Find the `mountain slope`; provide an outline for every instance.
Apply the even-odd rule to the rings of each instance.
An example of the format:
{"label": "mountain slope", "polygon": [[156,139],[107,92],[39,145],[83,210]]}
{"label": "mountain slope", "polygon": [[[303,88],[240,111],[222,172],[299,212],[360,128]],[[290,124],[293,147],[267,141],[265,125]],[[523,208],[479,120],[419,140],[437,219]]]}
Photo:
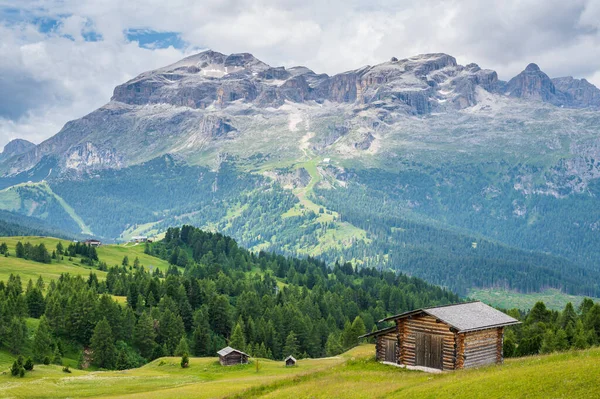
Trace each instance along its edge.
{"label": "mountain slope", "polygon": [[[316,73],[305,67],[271,67],[247,53],[227,55],[208,50],[161,69],[144,73],[116,88],[109,103],[81,119],[67,123],[59,133],[29,151],[0,160],[0,188],[12,187],[14,210],[59,224],[71,232],[81,232],[84,225],[96,234],[111,239],[147,232],[157,233],[174,223],[189,223],[229,233],[254,250],[271,249],[287,254],[320,255],[331,261],[340,258],[357,263],[406,271],[465,293],[470,288],[500,287],[528,292],[554,287],[575,294],[598,295],[596,259],[600,254],[599,223],[600,133],[599,90],[587,81],[568,78],[551,78],[534,63],[508,82],[499,81],[496,73],[473,64],[460,65],[447,54],[427,54],[378,64],[331,76]],[[32,203],[30,192],[15,189],[21,183],[43,181],[64,203],[54,207],[51,194]]]}

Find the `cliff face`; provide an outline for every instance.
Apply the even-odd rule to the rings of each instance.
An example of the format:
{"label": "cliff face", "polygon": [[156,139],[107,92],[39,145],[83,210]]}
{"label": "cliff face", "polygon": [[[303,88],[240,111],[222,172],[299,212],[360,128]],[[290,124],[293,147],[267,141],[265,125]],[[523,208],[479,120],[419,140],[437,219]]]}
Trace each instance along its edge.
{"label": "cliff face", "polygon": [[[14,141],[0,156],[0,175],[14,175],[32,168],[45,157],[55,158],[60,169],[80,171],[121,167],[136,164],[169,153],[181,153],[196,160],[208,151],[227,144],[227,152],[232,151],[235,139],[251,136],[254,143],[264,142],[263,147],[289,148],[298,138],[284,139],[282,132],[307,130],[311,141],[302,151],[312,148],[324,153],[333,146],[345,157],[352,157],[363,152],[374,154],[391,146],[389,133],[406,131],[414,125],[424,123],[414,138],[420,137],[420,133],[438,129],[428,118],[446,114],[448,122],[441,127],[458,131],[472,129],[459,123],[466,116],[505,118],[521,109],[545,109],[549,105],[570,108],[600,109],[600,90],[586,81],[569,78],[551,79],[533,63],[508,82],[499,81],[495,71],[480,68],[477,64],[459,65],[454,57],[443,53],[425,54],[399,60],[394,58],[387,62],[334,75],[319,74],[305,67],[272,67],[247,53],[226,55],[213,51],[205,51],[160,69],[146,72],[115,88],[112,99],[108,104],[78,120],[68,122],[59,133],[37,146]],[[515,110],[498,116],[498,107]],[[520,127],[501,123],[501,129],[516,129]],[[270,132],[277,132],[276,139],[268,138]],[[297,129],[295,120],[301,121],[302,129]],[[253,146],[242,141],[245,150]]]}

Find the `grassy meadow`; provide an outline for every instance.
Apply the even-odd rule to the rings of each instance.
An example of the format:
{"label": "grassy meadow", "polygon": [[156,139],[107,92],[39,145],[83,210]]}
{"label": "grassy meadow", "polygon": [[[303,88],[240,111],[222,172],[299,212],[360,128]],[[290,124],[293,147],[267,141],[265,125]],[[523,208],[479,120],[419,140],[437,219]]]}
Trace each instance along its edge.
{"label": "grassy meadow", "polygon": [[[97,275],[99,279],[103,279],[107,273],[86,265],[82,265],[79,258],[74,258],[71,262],[66,255],[63,260],[52,260],[51,264],[47,264],[15,257],[17,242],[29,242],[33,245],[44,244],[50,253],[55,249],[59,241],[65,248],[69,245],[69,241],[50,237],[16,236],[14,237],[0,237],[0,243],[4,242],[8,245],[10,257],[0,256],[0,281],[6,281],[11,273],[20,275],[22,281],[26,283],[29,279],[35,280],[41,275],[45,281],[56,279],[63,273],[87,276],[93,270]],[[100,260],[109,266],[120,265],[124,256],[128,256],[130,266],[137,256],[145,268],[158,268],[164,271],[168,269],[168,262],[144,253],[144,245],[127,243],[119,245],[104,245],[96,249]]]}
{"label": "grassy meadow", "polygon": [[[291,399],[344,398],[350,399],[385,398],[444,398],[448,397],[473,398],[599,398],[598,379],[600,372],[600,349],[595,349],[507,360],[503,366],[489,366],[477,369],[443,373],[434,375],[380,364],[373,360],[374,346],[365,343],[338,357],[300,360],[297,367],[285,368],[282,361],[259,360],[259,371],[254,364],[221,368],[216,358],[191,358],[189,369],[180,369],[179,358],[160,358],[138,369],[122,371],[89,371],[73,370],[72,374],[62,373],[60,366],[38,366],[23,379],[12,377],[7,373],[0,374],[0,397],[15,398],[52,398],[75,397],[122,398],[287,398]],[[13,358],[0,352],[0,370],[7,370]]]}

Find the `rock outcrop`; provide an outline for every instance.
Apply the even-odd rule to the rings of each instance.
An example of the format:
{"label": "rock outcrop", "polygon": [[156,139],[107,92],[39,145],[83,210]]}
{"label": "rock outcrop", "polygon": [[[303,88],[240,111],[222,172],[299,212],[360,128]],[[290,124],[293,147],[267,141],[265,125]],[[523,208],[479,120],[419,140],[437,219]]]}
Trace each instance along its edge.
{"label": "rock outcrop", "polygon": [[7,159],[17,155],[23,154],[24,153],[35,148],[35,144],[23,139],[14,139],[5,145],[2,153],[0,153],[0,159]]}

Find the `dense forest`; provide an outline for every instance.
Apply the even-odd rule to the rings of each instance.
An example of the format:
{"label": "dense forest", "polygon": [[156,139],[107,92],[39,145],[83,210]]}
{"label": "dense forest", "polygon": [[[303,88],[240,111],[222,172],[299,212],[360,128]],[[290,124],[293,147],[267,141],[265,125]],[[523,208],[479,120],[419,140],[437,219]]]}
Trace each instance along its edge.
{"label": "dense forest", "polygon": [[0,210],[0,236],[50,236],[60,238],[72,238],[76,236],[76,234],[69,234],[56,229],[39,219],[22,215],[16,213]]}
{"label": "dense forest", "polygon": [[[264,252],[256,254],[242,248],[230,237],[203,231],[190,226],[168,229],[164,240],[147,245],[146,252],[169,260],[171,266],[167,272],[147,269],[136,261],[109,268],[106,279],[101,282],[93,272],[86,278],[63,275],[56,281],[21,282],[19,276],[13,276],[6,282],[0,282],[0,339],[4,347],[14,353],[31,354],[36,362],[53,362],[69,350],[79,350],[81,365],[91,361],[94,366],[106,368],[129,368],[161,356],[188,354],[209,357],[228,343],[255,356],[280,359],[291,354],[297,357],[315,357],[337,354],[356,344],[358,335],[374,328],[376,321],[389,314],[420,307],[460,301],[455,294],[412,277],[368,268],[356,270],[349,264],[335,264],[332,268],[313,258],[300,259]],[[29,316],[42,318],[32,339],[27,338],[25,319]],[[111,295],[127,296],[127,302],[124,306],[116,302]]]}
{"label": "dense forest", "polygon": [[523,324],[506,328],[504,343],[504,355],[507,357],[522,356],[574,349],[585,349],[591,346],[600,345],[600,303],[595,303],[590,299],[586,297],[577,309],[569,302],[562,312],[548,310],[543,302],[538,302],[529,312],[523,312],[513,309],[505,312],[514,317],[522,320]]}
{"label": "dense forest", "polygon": [[507,288],[523,292],[538,292],[548,287],[556,288],[569,293],[593,296],[600,296],[600,272],[592,268],[582,267],[564,258],[545,253],[520,250],[483,237],[469,235],[458,229],[450,229],[433,220],[398,206],[398,201],[389,198],[393,192],[372,192],[357,184],[349,184],[346,190],[316,190],[316,201],[339,213],[343,219],[367,231],[372,241],[368,243],[358,242],[350,248],[325,254],[328,259],[341,252],[345,258],[360,258],[364,253],[381,254],[378,258],[364,258],[365,265],[381,266],[381,259],[386,255],[386,265],[447,287],[465,296],[471,287],[496,287]]}

